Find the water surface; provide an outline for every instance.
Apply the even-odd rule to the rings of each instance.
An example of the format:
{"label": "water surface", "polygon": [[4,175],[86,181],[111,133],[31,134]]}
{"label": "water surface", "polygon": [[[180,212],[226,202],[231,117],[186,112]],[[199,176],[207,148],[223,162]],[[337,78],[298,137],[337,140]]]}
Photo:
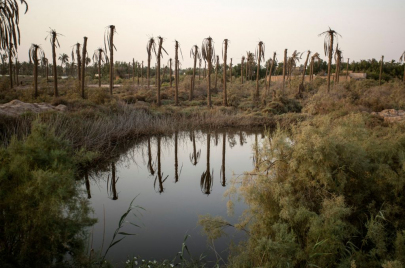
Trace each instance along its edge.
{"label": "water surface", "polygon": [[206,255],[206,260],[211,261],[221,258],[226,261],[228,254],[227,249],[231,241],[237,242],[244,238],[244,234],[231,229],[227,230],[228,236],[214,242],[215,251],[202,233],[202,228],[197,225],[198,215],[209,214],[215,216],[222,216],[232,223],[236,223],[246,206],[242,201],[235,203],[233,216],[228,216],[226,204],[229,198],[224,198],[224,193],[229,187],[231,178],[254,168],[254,153],[253,146],[261,136],[256,133],[243,131],[231,132],[196,131],[192,132],[178,132],[170,136],[155,136],[142,140],[117,159],[112,160],[104,169],[91,173],[85,186],[98,223],[93,227],[93,248],[100,250],[105,227],[104,250],[108,247],[121,216],[127,209],[131,201],[136,197],[134,204],[146,208],[135,213],[137,217],[132,215],[127,219],[142,227],[138,228],[131,225],[126,226],[123,231],[136,234],[136,236],[129,236],[112,248],[108,254],[108,259],[117,264],[125,262],[129,257],[138,256],[146,260],[173,259],[180,250],[184,237],[190,235],[187,241],[188,248],[193,256],[197,257],[201,254]]}

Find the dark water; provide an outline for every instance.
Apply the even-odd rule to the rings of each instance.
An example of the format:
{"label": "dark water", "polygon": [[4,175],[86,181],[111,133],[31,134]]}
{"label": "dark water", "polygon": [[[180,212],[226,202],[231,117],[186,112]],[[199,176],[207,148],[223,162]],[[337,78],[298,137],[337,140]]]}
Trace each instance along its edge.
{"label": "dark water", "polygon": [[98,218],[98,222],[93,229],[93,248],[101,249],[104,225],[103,206],[105,210],[105,250],[110,242],[121,216],[127,209],[132,199],[137,196],[133,204],[143,207],[145,211],[134,212],[138,217],[132,215],[126,219],[141,226],[141,229],[128,224],[122,231],[138,234],[126,238],[111,249],[107,257],[113,264],[118,265],[131,257],[138,256],[146,260],[173,259],[180,250],[184,238],[188,233],[187,245],[192,255],[196,257],[203,253],[208,261],[215,261],[218,254],[225,262],[228,255],[227,249],[231,241],[237,242],[244,238],[244,233],[230,229],[227,230],[228,236],[214,241],[216,254],[212,249],[212,245],[207,243],[207,237],[202,234],[201,227],[197,225],[198,215],[209,214],[215,216],[222,216],[232,223],[236,223],[246,206],[242,201],[234,201],[234,215],[228,217],[226,204],[230,197],[223,198],[223,194],[230,186],[230,181],[232,177],[254,168],[254,153],[253,146],[260,135],[243,131],[231,132],[214,132],[198,131],[196,132],[179,132],[170,136],[151,137],[137,144],[118,159],[114,160],[103,169],[91,175],[86,186],[94,212],[94,217]]}

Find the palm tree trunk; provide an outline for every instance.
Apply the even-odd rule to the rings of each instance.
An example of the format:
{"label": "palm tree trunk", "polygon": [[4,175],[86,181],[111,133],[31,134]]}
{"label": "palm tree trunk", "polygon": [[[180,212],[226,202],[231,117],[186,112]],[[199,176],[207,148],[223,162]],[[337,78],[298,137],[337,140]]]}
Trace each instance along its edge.
{"label": "palm tree trunk", "polygon": [[56,53],[56,32],[53,32],[52,35],[52,50],[53,64],[53,68],[54,86],[54,96],[57,97],[59,96],[58,91],[57,74],[57,70]]}
{"label": "palm tree trunk", "polygon": [[259,46],[259,52],[257,60],[258,60],[257,66],[256,83],[256,97],[257,99],[256,98],[257,102],[259,98],[259,82],[260,68],[260,64],[262,52],[262,44],[260,41]]}
{"label": "palm tree trunk", "polygon": [[110,94],[113,95],[114,79],[114,58],[113,60],[114,52],[113,54],[114,48],[113,38],[114,36],[115,27],[116,26],[112,25],[110,27],[110,79],[109,84]]}
{"label": "palm tree trunk", "polygon": [[284,50],[284,55],[283,70],[283,84],[282,88],[284,91],[285,85],[285,79],[287,68],[287,49]]}
{"label": "palm tree trunk", "polygon": [[379,81],[379,85],[381,85],[382,76],[383,68],[383,64],[384,56],[382,56],[381,61],[380,68]]}
{"label": "palm tree trunk", "polygon": [[201,58],[199,61],[199,71],[198,76],[199,74],[199,80],[201,80]]}
{"label": "palm tree trunk", "polygon": [[79,45],[76,46],[77,50],[76,48],[77,60],[77,73],[78,71],[77,76],[79,78],[77,78],[80,84],[81,78],[81,62],[80,47]]}
{"label": "palm tree trunk", "polygon": [[87,46],[87,37],[84,37],[84,40],[82,54],[82,64],[81,87],[81,92],[83,100],[85,98],[85,94],[84,90],[85,86],[85,72],[86,60],[86,56],[87,50],[86,52]]}
{"label": "palm tree trunk", "polygon": [[[269,89],[269,91],[271,86],[271,82],[272,72],[276,56],[276,52],[274,52],[273,55],[273,57],[269,72],[269,84],[268,82]],[[272,99],[274,100],[276,96],[276,92],[277,91],[273,90]]]}
{"label": "palm tree trunk", "polygon": [[228,106],[227,99],[227,69],[226,71],[227,65],[226,66],[227,57],[227,53],[228,41],[226,38],[224,41],[224,50],[223,67],[223,104],[224,106]]}
{"label": "palm tree trunk", "polygon": [[144,69],[143,65],[143,61],[142,60],[141,69],[141,85],[143,85],[143,67]]}
{"label": "palm tree trunk", "polygon": [[116,169],[115,164],[116,163],[112,162],[112,172],[111,187],[113,194],[112,200],[113,198],[113,200],[117,200],[118,198],[116,187]]}
{"label": "palm tree trunk", "polygon": [[13,70],[12,56],[12,52],[10,48],[9,53],[9,75],[10,85],[10,89],[13,89],[13,74],[12,76]]}
{"label": "palm tree trunk", "polygon": [[209,37],[208,42],[208,53],[207,57],[208,61],[208,80],[207,97],[207,106],[210,107],[212,106],[211,99],[211,87],[210,89],[211,83],[211,77],[210,75],[212,67],[212,51],[213,53],[212,45],[212,41]]}
{"label": "palm tree trunk", "polygon": [[179,71],[178,68],[178,51],[179,45],[178,47],[178,43],[176,40],[175,45],[175,80],[176,84],[175,91],[175,105],[177,106],[179,104],[178,101],[178,86],[179,82],[178,71]]}
{"label": "palm tree trunk", "polygon": [[35,46],[33,55],[34,67],[34,97],[37,98],[38,96],[38,61],[37,50],[37,46],[36,48]]}
{"label": "palm tree trunk", "polygon": [[346,81],[348,81],[348,76],[349,62],[349,57],[347,60],[346,76]]}
{"label": "palm tree trunk", "polygon": [[157,106],[160,106],[161,104],[160,91],[161,87],[160,82],[160,68],[161,52],[162,48],[163,38],[159,37],[159,42],[157,58],[156,78],[158,80],[156,81],[157,87]]}
{"label": "palm tree trunk", "polygon": [[304,88],[304,82],[305,78],[306,70],[307,65],[311,51],[308,51],[306,59],[304,64],[304,68],[303,70],[301,82],[299,86],[299,89],[298,94],[300,95],[302,92]]}
{"label": "palm tree trunk", "polygon": [[86,168],[85,173],[85,180],[86,190],[88,197],[88,199],[91,199],[91,195],[90,184],[88,175],[88,171]]}
{"label": "palm tree trunk", "polygon": [[48,83],[49,79],[49,69],[48,62],[46,62],[46,80]]}
{"label": "palm tree trunk", "polygon": [[204,65],[203,78],[206,78],[206,62],[204,59]]}
{"label": "palm tree trunk", "polygon": [[135,62],[133,57],[133,84],[135,81],[135,69],[136,67]]}
{"label": "palm tree trunk", "polygon": [[191,84],[191,87],[189,99],[191,101],[193,98],[193,94],[195,87],[196,68],[197,62],[197,57],[198,49],[196,45],[194,48],[194,61],[193,72]]}
{"label": "palm tree trunk", "polygon": [[329,54],[328,59],[329,57],[328,68],[328,76],[327,80],[328,86],[328,94],[330,91],[330,85],[331,69],[332,58],[333,48],[333,43],[334,37],[333,39],[333,34],[330,34],[330,39],[329,50]]}

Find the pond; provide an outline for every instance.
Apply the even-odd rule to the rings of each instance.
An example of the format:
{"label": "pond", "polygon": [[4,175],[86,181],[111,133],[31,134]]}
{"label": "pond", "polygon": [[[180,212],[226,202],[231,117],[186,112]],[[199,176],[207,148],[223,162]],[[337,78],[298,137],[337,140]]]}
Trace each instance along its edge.
{"label": "pond", "polygon": [[231,223],[236,223],[246,206],[242,201],[234,201],[234,215],[228,215],[227,210],[228,197],[224,197],[224,193],[230,186],[231,178],[252,170],[255,164],[254,146],[262,136],[255,131],[198,131],[188,132],[182,131],[169,136],[154,136],[142,140],[117,159],[111,162],[103,169],[92,172],[84,186],[94,212],[94,217],[98,219],[92,230],[93,238],[91,242],[95,250],[100,250],[104,236],[104,252],[111,240],[120,218],[127,209],[131,201],[136,197],[134,204],[146,209],[135,211],[127,220],[141,226],[138,228],[129,224],[122,231],[137,234],[133,236],[128,236],[109,251],[107,258],[115,265],[119,266],[131,257],[138,256],[146,260],[173,259],[180,250],[185,236],[190,235],[186,242],[190,252],[196,259],[203,253],[206,261],[227,260],[229,246],[232,241],[236,243],[244,238],[244,233],[230,229],[227,230],[228,236],[217,240],[213,244],[208,242],[201,227],[197,225],[198,215],[222,216]]}

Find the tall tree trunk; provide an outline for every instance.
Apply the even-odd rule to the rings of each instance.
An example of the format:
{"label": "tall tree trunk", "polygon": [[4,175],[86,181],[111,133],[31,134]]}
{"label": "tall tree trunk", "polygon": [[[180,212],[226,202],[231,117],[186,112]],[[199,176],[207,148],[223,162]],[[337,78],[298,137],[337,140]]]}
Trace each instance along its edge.
{"label": "tall tree trunk", "polygon": [[100,48],[99,52],[98,63],[98,77],[99,87],[101,87],[101,61],[102,51]]}
{"label": "tall tree trunk", "polygon": [[160,82],[160,65],[162,48],[163,38],[159,37],[158,36],[159,41],[157,59],[156,77],[157,81],[156,80],[157,88],[157,106],[160,106],[161,104],[160,91],[161,87]]}
{"label": "tall tree trunk", "polygon": [[191,84],[191,87],[189,99],[191,101],[193,98],[193,94],[195,87],[196,68],[197,63],[198,51],[198,47],[196,46],[194,46],[194,59],[193,72]]}
{"label": "tall tree trunk", "polygon": [[85,173],[85,179],[86,189],[88,197],[88,199],[91,199],[91,195],[90,184],[88,175],[88,171],[86,168]]}
{"label": "tall tree trunk", "polygon": [[201,79],[201,65],[202,61],[200,58],[199,63],[199,74],[198,72],[199,78],[199,82]]}
{"label": "tall tree trunk", "polygon": [[203,78],[206,78],[206,62],[204,59],[204,65]]}
{"label": "tall tree trunk", "polygon": [[285,79],[287,68],[287,49],[284,50],[284,55],[283,70],[283,84],[282,88],[284,91],[285,85]]}
{"label": "tall tree trunk", "polygon": [[159,181],[159,193],[163,193],[164,192],[163,183],[163,175],[161,171],[161,138],[159,135],[157,138],[157,148],[158,168],[158,172],[157,176]]}
{"label": "tall tree trunk", "polygon": [[232,57],[230,60],[230,72],[229,70],[230,74],[230,83],[232,83]]}
{"label": "tall tree trunk", "polygon": [[139,72],[140,66],[139,62],[135,63],[137,64],[137,73],[136,71],[137,79],[137,84],[139,87],[140,83],[139,75],[140,77]]}
{"label": "tall tree trunk", "polygon": [[260,70],[260,66],[262,51],[262,42],[260,42],[259,45],[259,52],[257,60],[258,62],[257,61],[257,66],[256,83],[256,99],[258,102],[259,98],[259,84]]}
{"label": "tall tree trunk", "polygon": [[346,81],[348,81],[348,76],[349,72],[348,74],[349,69],[348,71],[349,67],[349,57],[347,60],[346,76]]}
{"label": "tall tree trunk", "polygon": [[147,166],[148,170],[152,176],[156,173],[155,172],[153,168],[152,157],[151,151],[151,147],[150,138],[148,138],[148,162]]}
{"label": "tall tree trunk", "polygon": [[155,64],[155,87],[157,84],[157,64]]}
{"label": "tall tree trunk", "polygon": [[310,81],[314,80],[313,79],[313,67],[314,61],[313,57],[311,57],[310,66],[310,75],[309,73],[310,77]]}
{"label": "tall tree trunk", "polygon": [[382,56],[381,59],[380,69],[379,80],[379,85],[381,85],[382,76],[383,68],[383,64],[384,56]]}
{"label": "tall tree trunk", "polygon": [[302,92],[304,88],[304,82],[305,78],[306,70],[307,65],[311,51],[308,51],[306,59],[304,65],[304,67],[302,75],[301,82],[299,86],[298,94],[301,95]]}
{"label": "tall tree trunk", "polygon": [[242,56],[241,63],[241,84],[243,84],[243,71],[244,59]]}
{"label": "tall tree trunk", "polygon": [[56,39],[57,35],[56,32],[52,32],[52,50],[53,64],[53,68],[54,86],[54,96],[57,97],[59,96],[58,91],[57,74],[57,70],[56,53]]}
{"label": "tall tree trunk", "polygon": [[227,59],[227,55],[228,39],[225,39],[224,42],[224,48],[223,65],[223,104],[224,106],[228,106],[227,99],[227,67],[226,63]]}
{"label": "tall tree trunk", "polygon": [[81,87],[81,92],[83,100],[85,98],[85,94],[84,90],[85,86],[85,72],[86,62],[87,44],[87,37],[84,37],[84,40],[82,54],[82,64]]}
{"label": "tall tree trunk", "polygon": [[332,33],[330,36],[329,53],[329,57],[328,55],[329,60],[328,65],[328,76],[327,80],[328,86],[328,94],[330,91],[330,85],[331,69],[332,58],[333,50],[333,44],[334,38]]}
{"label": "tall tree trunk", "polygon": [[[10,89],[13,89],[13,70],[12,55],[12,51],[10,48],[9,53],[9,75],[10,85]],[[10,47],[12,47],[11,45]]]}
{"label": "tall tree trunk", "polygon": [[246,81],[248,81],[248,71],[249,65],[248,67],[249,60],[247,56],[246,61],[245,67],[246,71]]}
{"label": "tall tree trunk", "polygon": [[[268,82],[269,89],[270,91],[271,83],[272,72],[275,61],[276,56],[276,52],[274,52],[273,55],[273,57],[269,72],[269,84]],[[276,92],[273,88],[272,99],[275,100],[276,96]]]}
{"label": "tall tree trunk", "polygon": [[207,96],[207,106],[210,107],[212,106],[211,99],[211,75],[210,77],[212,66],[212,50],[213,52],[212,45],[212,40],[210,37],[208,40],[208,53],[207,57],[208,63],[208,79]]}
{"label": "tall tree trunk", "polygon": [[81,77],[81,59],[80,48],[80,44],[77,44],[76,47],[77,63],[77,78],[79,82],[80,85]]}
{"label": "tall tree trunk", "polygon": [[46,62],[46,80],[48,83],[49,79],[49,69],[48,62]]}
{"label": "tall tree trunk", "polygon": [[178,73],[179,69],[178,61],[178,47],[179,49],[178,41],[175,41],[175,80],[176,84],[175,91],[175,105],[178,106],[178,91],[179,77]]}
{"label": "tall tree trunk", "polygon": [[142,60],[141,69],[141,85],[143,85],[143,71],[144,65],[143,67],[143,62]]}
{"label": "tall tree trunk", "polygon": [[34,67],[34,97],[37,98],[38,96],[38,62],[37,47],[35,46],[33,55]]}
{"label": "tall tree trunk", "polygon": [[110,65],[110,79],[109,84],[110,94],[113,95],[114,79],[114,58],[113,60],[114,55],[113,50],[114,52],[114,46],[113,39],[114,35],[115,27],[116,26],[112,25],[110,27]]}

